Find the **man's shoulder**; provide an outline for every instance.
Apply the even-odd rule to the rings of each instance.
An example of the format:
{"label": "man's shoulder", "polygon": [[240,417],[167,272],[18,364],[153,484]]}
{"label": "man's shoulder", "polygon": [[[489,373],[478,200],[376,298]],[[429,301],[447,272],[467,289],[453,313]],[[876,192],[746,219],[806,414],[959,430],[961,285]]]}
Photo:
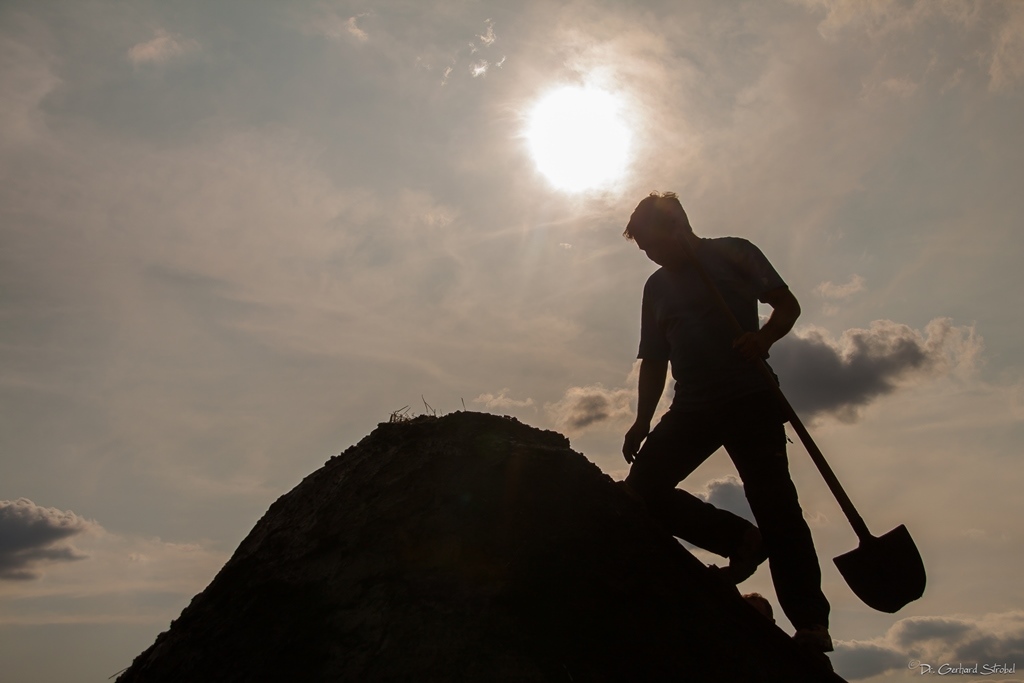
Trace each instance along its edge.
{"label": "man's shoulder", "polygon": [[648,276],[643,289],[643,299],[646,304],[652,304],[657,300],[663,297],[674,288],[671,282],[671,274],[667,268],[660,267]]}
{"label": "man's shoulder", "polygon": [[665,267],[660,267],[649,275],[646,281],[645,287],[655,286],[660,282],[664,281],[668,276],[668,271]]}
{"label": "man's shoulder", "polygon": [[711,238],[702,238],[701,246],[708,252],[716,258],[740,268],[748,268],[755,267],[767,261],[762,251],[752,242],[744,238],[731,236]]}
{"label": "man's shoulder", "polygon": [[759,248],[747,239],[735,237],[708,238],[708,251],[718,259],[720,263],[728,264],[728,268],[741,275],[755,286],[760,293],[785,286],[785,283],[772,264]]}
{"label": "man's shoulder", "polygon": [[700,238],[702,247],[724,253],[746,253],[760,250],[752,242],[742,237],[728,236],[705,238]]}

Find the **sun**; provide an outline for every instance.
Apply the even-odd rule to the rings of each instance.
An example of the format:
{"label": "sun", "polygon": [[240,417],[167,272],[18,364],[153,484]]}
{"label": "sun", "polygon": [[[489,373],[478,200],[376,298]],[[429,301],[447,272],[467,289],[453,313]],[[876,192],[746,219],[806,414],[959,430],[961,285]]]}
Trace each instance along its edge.
{"label": "sun", "polygon": [[625,101],[623,97],[599,88],[587,86],[563,86],[549,92],[538,100],[529,112],[526,124],[525,139],[538,170],[557,188],[571,192],[598,189],[612,185],[624,175],[630,158],[632,135],[625,119]]}

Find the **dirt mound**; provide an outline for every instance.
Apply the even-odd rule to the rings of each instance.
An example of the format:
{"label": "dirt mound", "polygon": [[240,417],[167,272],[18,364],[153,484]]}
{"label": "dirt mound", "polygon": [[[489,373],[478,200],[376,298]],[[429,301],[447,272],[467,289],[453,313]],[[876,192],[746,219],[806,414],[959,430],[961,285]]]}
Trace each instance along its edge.
{"label": "dirt mound", "polygon": [[644,506],[571,447],[565,437],[502,417],[464,412],[382,425],[362,441],[331,460],[274,503],[216,577],[117,681],[129,682],[334,681],[836,681],[727,586],[717,583],[704,566],[647,516]]}

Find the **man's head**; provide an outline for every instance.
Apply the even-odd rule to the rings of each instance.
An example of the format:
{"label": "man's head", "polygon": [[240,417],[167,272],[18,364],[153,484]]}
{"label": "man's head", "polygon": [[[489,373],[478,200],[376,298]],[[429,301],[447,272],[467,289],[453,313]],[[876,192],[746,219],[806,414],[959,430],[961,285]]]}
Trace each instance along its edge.
{"label": "man's head", "polygon": [[676,194],[672,192],[652,192],[649,196],[640,201],[633,213],[623,233],[628,240],[635,240],[637,231],[645,233],[655,230],[670,232],[680,229],[686,232],[692,232],[688,218]]}
{"label": "man's head", "polygon": [[687,216],[676,195],[670,192],[662,193],[655,192],[645,198],[637,205],[623,233],[626,238],[637,243],[638,247],[645,252],[652,261],[666,267],[679,267],[688,257],[680,240],[693,240],[693,232]]}

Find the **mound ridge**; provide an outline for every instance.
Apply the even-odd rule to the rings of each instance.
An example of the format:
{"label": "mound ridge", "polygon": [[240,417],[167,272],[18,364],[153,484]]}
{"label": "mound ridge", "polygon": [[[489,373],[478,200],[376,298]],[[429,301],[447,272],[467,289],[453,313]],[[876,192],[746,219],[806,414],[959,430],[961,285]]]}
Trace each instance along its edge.
{"label": "mound ridge", "polygon": [[383,424],[273,503],[212,582],[117,680],[121,683],[269,681],[840,681],[792,644],[789,638],[746,604],[734,589],[717,582],[703,565],[648,516],[644,506],[554,432],[538,430],[507,417],[463,412]]}

